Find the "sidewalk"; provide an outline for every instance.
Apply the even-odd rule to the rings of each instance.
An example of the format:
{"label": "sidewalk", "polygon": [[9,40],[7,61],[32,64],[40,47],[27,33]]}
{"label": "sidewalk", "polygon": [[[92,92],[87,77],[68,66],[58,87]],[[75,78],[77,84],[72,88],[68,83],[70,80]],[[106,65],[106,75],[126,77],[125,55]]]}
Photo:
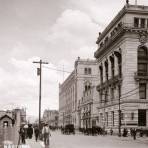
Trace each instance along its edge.
{"label": "sidewalk", "polygon": [[[43,148],[44,147],[44,143],[43,142],[38,140],[36,143],[35,139],[31,138],[33,139],[27,139],[26,141],[26,145],[28,145],[28,148]],[[23,148],[23,147],[22,146],[22,148]]]}

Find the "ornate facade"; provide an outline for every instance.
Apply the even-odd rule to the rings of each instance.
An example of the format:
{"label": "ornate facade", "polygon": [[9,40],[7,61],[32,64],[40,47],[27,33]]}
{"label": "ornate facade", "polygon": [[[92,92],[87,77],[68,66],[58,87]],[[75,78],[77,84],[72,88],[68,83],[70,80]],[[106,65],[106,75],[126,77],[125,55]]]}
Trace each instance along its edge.
{"label": "ornate facade", "polygon": [[98,73],[97,64],[96,60],[82,59],[78,58],[75,62],[75,66],[74,70],[69,76],[63,83],[59,85],[59,118],[60,126],[64,126],[67,124],[74,124],[75,128],[77,128],[81,127],[82,117],[83,112],[81,112],[82,99],[86,90],[85,90],[87,86],[86,83],[92,84],[89,89],[93,87],[95,87],[95,83],[98,76],[97,75]]}
{"label": "ornate facade", "polygon": [[147,92],[148,84],[148,45],[147,41],[148,29],[148,6],[134,5],[126,4],[124,7],[111,22],[101,34],[100,32],[96,43],[98,44],[98,48],[94,55],[98,62],[99,66],[99,83],[97,87],[99,94],[99,100],[100,104],[98,105],[99,125],[108,129],[112,128],[116,130],[119,129],[119,133],[122,128],[126,127],[131,128],[131,127],[142,128],[146,128],[148,125],[148,90]]}

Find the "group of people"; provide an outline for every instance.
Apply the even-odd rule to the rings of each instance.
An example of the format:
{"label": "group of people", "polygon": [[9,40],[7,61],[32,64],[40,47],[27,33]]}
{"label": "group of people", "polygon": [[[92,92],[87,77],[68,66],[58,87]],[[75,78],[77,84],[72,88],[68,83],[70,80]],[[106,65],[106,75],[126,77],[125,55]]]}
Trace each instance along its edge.
{"label": "group of people", "polygon": [[[21,139],[22,144],[25,144],[25,139],[27,138],[32,139],[33,133],[33,128],[31,124],[23,126],[20,128],[19,135],[21,136],[18,138]],[[21,140],[19,140],[19,141],[20,141]]]}
{"label": "group of people", "polygon": [[35,137],[36,143],[38,140],[40,135],[44,141],[45,146],[46,145],[49,145],[49,136],[51,136],[50,129],[48,125],[49,124],[44,124],[43,129],[42,127],[41,133],[39,128],[38,126],[34,126],[34,129],[30,123],[28,126],[29,127],[23,126],[21,127],[19,131],[19,136],[20,134],[19,139],[19,144],[21,139],[21,143],[24,144],[26,143],[25,139],[27,138],[32,139],[33,135],[33,132]]}
{"label": "group of people", "polygon": [[[131,128],[130,130],[130,134],[133,138],[135,141],[136,139],[137,130],[135,128]],[[122,135],[123,137],[127,137],[128,135],[128,130],[129,129],[125,128],[124,127]]]}
{"label": "group of people", "polygon": [[[130,135],[134,138],[132,139],[136,140],[137,130],[135,128],[131,128],[130,131]],[[128,135],[128,129],[126,128],[124,128],[122,132],[122,136],[125,137],[129,136]],[[111,127],[110,131],[110,135],[113,135],[113,129]],[[140,137],[144,136],[143,135],[142,129],[140,132]]]}

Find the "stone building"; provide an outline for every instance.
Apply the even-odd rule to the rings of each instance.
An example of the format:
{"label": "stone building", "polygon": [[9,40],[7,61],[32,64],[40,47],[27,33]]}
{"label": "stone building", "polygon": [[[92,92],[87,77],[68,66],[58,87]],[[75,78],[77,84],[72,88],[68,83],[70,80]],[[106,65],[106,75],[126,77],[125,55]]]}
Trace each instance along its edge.
{"label": "stone building", "polygon": [[98,44],[98,48],[94,55],[98,62],[99,66],[99,83],[97,87],[99,94],[99,98],[100,104],[98,104],[99,125],[108,129],[112,128],[115,129],[119,129],[119,134],[121,128],[125,127],[132,128],[130,127],[142,128],[146,128],[148,125],[148,90],[147,92],[148,84],[148,45],[147,41],[148,33],[148,6],[135,5],[131,5],[127,3],[123,8],[105,29],[101,34],[100,32],[96,43]]}
{"label": "stone building", "polygon": [[45,110],[43,114],[43,122],[46,123],[47,123],[51,126],[58,127],[59,125],[58,124],[59,120],[58,122],[59,118],[59,112],[56,110]]}
{"label": "stone building", "polygon": [[84,59],[80,59],[78,56],[78,58],[75,62],[74,69],[73,71],[68,77],[62,84],[59,84],[59,122],[60,126],[64,126],[67,124],[74,124],[75,128],[77,128],[81,127],[82,114],[84,114],[81,112],[82,106],[82,98],[84,98],[84,94],[86,91],[86,87],[89,87],[89,90],[96,86],[95,85],[95,84],[98,72],[98,68],[96,60]]}
{"label": "stone building", "polygon": [[78,109],[78,113],[80,120],[80,128],[92,128],[93,126],[97,126],[98,124],[98,116],[97,112],[98,100],[98,93],[96,89],[96,85],[98,81],[97,80],[97,74],[96,77],[91,78],[91,81],[90,79],[86,80],[84,84],[85,86],[83,93],[83,95],[80,101],[79,100]]}

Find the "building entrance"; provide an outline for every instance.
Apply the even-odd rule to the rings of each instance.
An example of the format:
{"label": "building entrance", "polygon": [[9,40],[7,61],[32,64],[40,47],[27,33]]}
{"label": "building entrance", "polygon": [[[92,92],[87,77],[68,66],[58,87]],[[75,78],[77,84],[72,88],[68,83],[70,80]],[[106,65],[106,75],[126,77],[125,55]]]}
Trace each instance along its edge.
{"label": "building entrance", "polygon": [[144,109],[139,109],[138,112],[138,126],[146,126],[146,110]]}

